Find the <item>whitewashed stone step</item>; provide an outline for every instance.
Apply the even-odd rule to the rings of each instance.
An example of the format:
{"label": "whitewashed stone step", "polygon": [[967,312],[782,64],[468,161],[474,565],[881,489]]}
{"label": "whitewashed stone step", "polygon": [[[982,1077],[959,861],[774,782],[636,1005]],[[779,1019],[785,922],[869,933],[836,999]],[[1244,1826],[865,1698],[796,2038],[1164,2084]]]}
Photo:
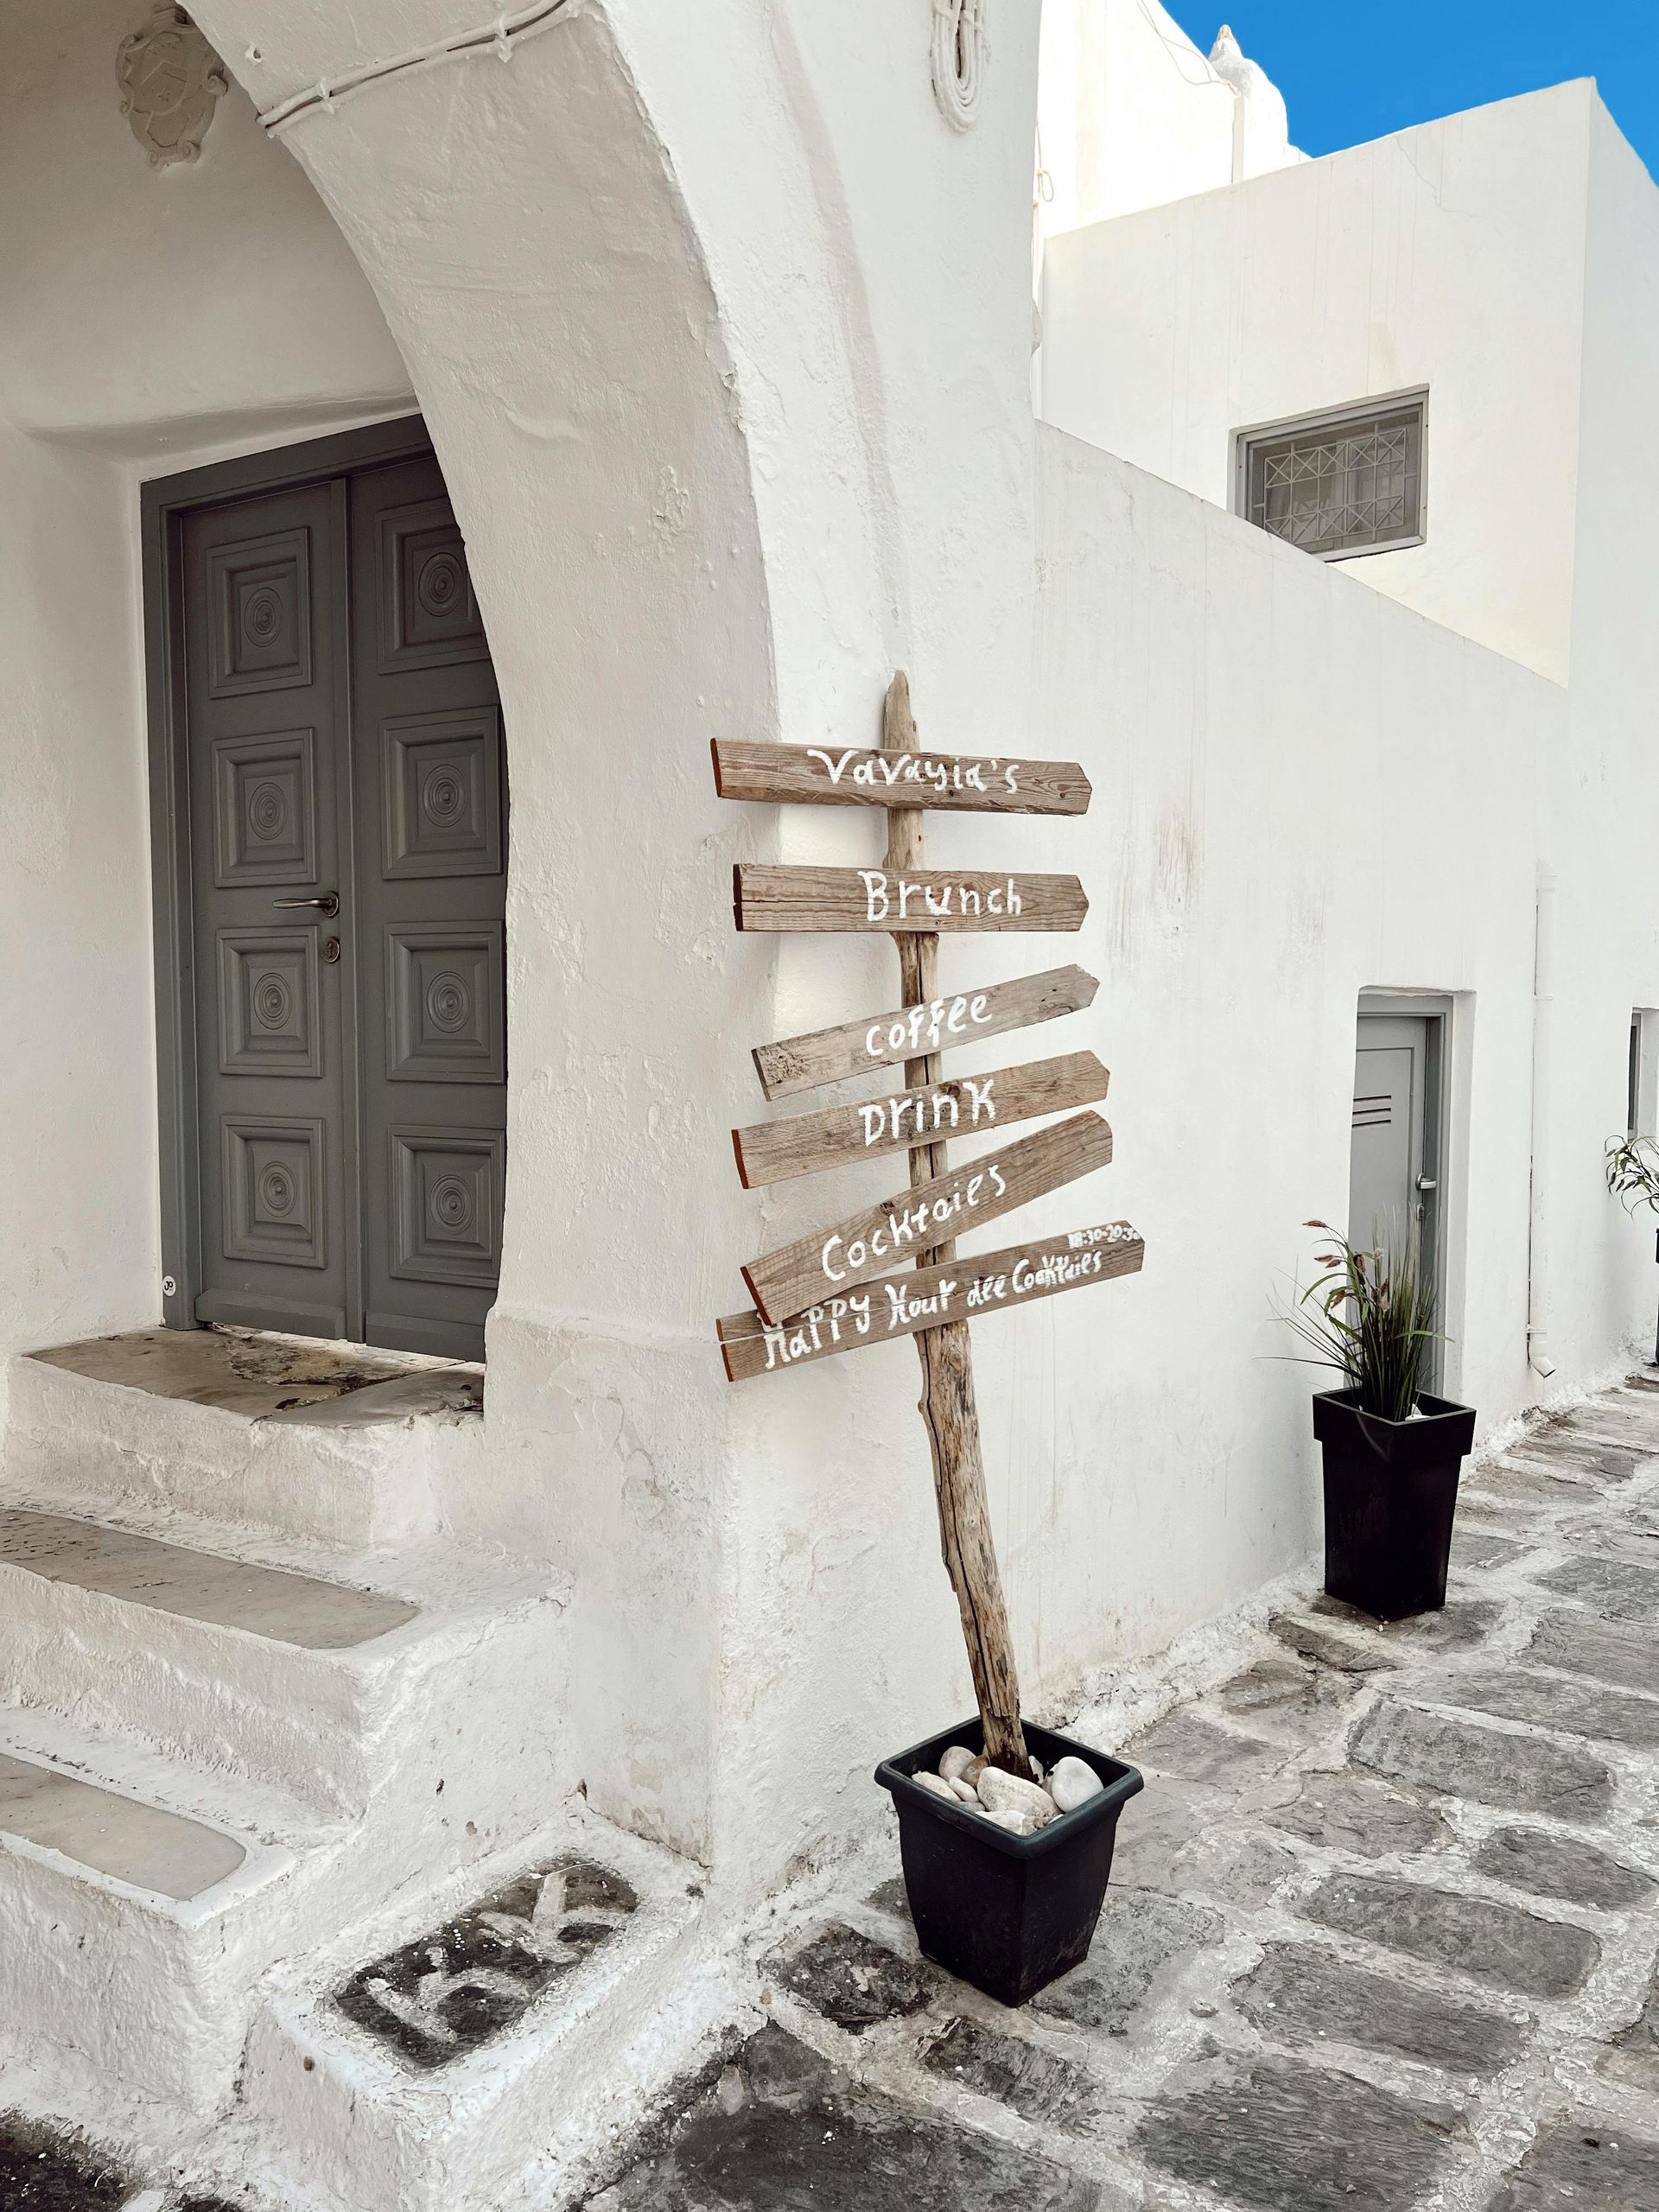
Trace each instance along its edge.
{"label": "whitewashed stone step", "polygon": [[259,1977],[278,1960],[337,1921],[315,1883],[335,1840],[283,1799],[242,1785],[227,1788],[139,1746],[22,1708],[0,1707],[0,1955],[5,1959],[5,2005],[0,2010],[0,2079],[27,2073],[53,2107],[111,2121],[125,2085],[158,2113],[182,2113],[222,2098],[232,2078]]}
{"label": "whitewashed stone step", "polygon": [[272,1569],[77,1518],[16,1509],[0,1510],[0,1561],[45,1578],[200,1622],[230,1628],[309,1650],[342,1650],[362,1645],[416,1618],[417,1609],[407,1601],[289,1571]]}
{"label": "whitewashed stone step", "polygon": [[133,1887],[182,1903],[198,1897],[241,1869],[248,1855],[242,1842],[194,1820],[103,1788],[54,1765],[0,1751],[0,1831]]}
{"label": "whitewashed stone step", "polygon": [[482,1421],[472,1416],[405,1406],[396,1421],[366,1423],[334,1415],[332,1404],[294,1408],[295,1415],[261,1417],[224,1405],[166,1396],[28,1356],[8,1362],[4,1375],[6,1414],[0,1484],[11,1500],[74,1514],[92,1508],[125,1520],[145,1512],[179,1513],[229,1528],[346,1551],[429,1540],[441,1525],[440,1493],[448,1486],[467,1488],[483,1452]]}
{"label": "whitewashed stone step", "polygon": [[[491,1832],[514,1780],[501,1759],[519,1757],[520,1726],[505,1746],[496,1740],[517,1716],[535,1713],[539,1739],[556,1732],[563,1700],[562,1592],[545,1579],[448,1546],[419,1545],[374,1554],[334,1554],[130,1507],[123,1521],[42,1512],[30,1501],[0,1503],[0,1682],[74,1724],[137,1739],[190,1766],[272,1788],[325,1817],[359,1813],[388,1782],[432,1796],[444,1781],[482,1832]],[[524,1706],[508,1693],[537,1686]],[[254,1556],[232,1556],[233,1540]]]}
{"label": "whitewashed stone step", "polygon": [[741,2005],[737,1973],[715,1929],[704,1927],[703,1872],[693,1863],[620,1832],[575,1802],[510,1857],[476,1865],[415,1912],[403,1904],[334,1944],[262,2007],[247,2045],[241,2124],[271,2151],[295,2202],[341,2207],[396,2206],[398,2212],[494,2212],[505,2204],[568,2203],[573,2175],[645,2117],[655,2094],[689,2066]]}

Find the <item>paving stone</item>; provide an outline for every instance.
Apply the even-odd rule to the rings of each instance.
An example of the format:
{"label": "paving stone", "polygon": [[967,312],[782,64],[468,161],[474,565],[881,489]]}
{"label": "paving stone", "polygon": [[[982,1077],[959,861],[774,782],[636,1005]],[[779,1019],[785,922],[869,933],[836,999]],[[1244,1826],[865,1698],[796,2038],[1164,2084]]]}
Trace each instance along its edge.
{"label": "paving stone", "polygon": [[1473,1673],[1415,1683],[1414,1693],[1437,1703],[1455,1706],[1586,1738],[1611,1742],[1642,1750],[1659,1749],[1659,1702],[1566,1681],[1519,1668],[1500,1674]]}
{"label": "paving stone", "polygon": [[1269,1630],[1294,1652],[1338,1672],[1357,1675],[1393,1669],[1398,1662],[1374,1640],[1350,1635],[1327,1624],[1289,1614],[1271,1615],[1268,1623]]}
{"label": "paving stone", "polygon": [[1298,1870],[1294,1855],[1266,1838],[1244,1831],[1232,1830],[1212,1834],[1182,1854],[1174,1866],[1173,1881],[1157,1885],[1179,1896],[1193,1892],[1218,1898],[1244,1911],[1255,1912],[1268,1905]]}
{"label": "paving stone", "polygon": [[1548,1469],[1561,1468],[1613,1484],[1629,1481],[1649,1453],[1630,1448],[1618,1440],[1586,1432],[1558,1436],[1504,1457]]}
{"label": "paving stone", "polygon": [[1541,1813],[1571,1821],[1595,1821],[1606,1814],[1614,1801],[1611,1777],[1604,1764],[1587,1751],[1513,1734],[1393,1703],[1381,1706],[1362,1721],[1352,1739],[1351,1754],[1357,1763],[1402,1781],[1510,1810]]}
{"label": "paving stone", "polygon": [[132,2193],[133,2184],[83,2147],[16,2118],[0,2119],[0,2204],[6,2212],[95,2212],[95,2208],[123,2206]]}
{"label": "paving stone", "polygon": [[1654,2093],[1659,2093],[1659,1972],[1656,1974],[1648,1988],[1643,2007],[1634,2022],[1615,2035],[1598,2064],[1605,2074]]}
{"label": "paving stone", "polygon": [[1454,1532],[1451,1556],[1452,1568],[1483,1570],[1508,1564],[1523,1554],[1529,1547],[1503,1536],[1476,1528],[1459,1528]]}
{"label": "paving stone", "polygon": [[1404,1882],[1339,1875],[1330,1878],[1299,1906],[1304,1916],[1327,1929],[1369,1941],[1518,1993],[1544,1999],[1563,1999],[1582,1987],[1600,1960],[1600,1945],[1586,1931],[1492,1901]]}
{"label": "paving stone", "polygon": [[1427,2063],[1461,2075],[1491,2075],[1512,2063],[1527,2044],[1528,2028],[1486,2010],[1453,2002],[1429,1991],[1354,1967],[1328,1951],[1310,1946],[1274,1942],[1252,1973],[1234,1984],[1235,2001],[1263,2034],[1274,2041],[1304,2044],[1332,2039]]}
{"label": "paving stone", "polygon": [[866,1902],[876,1910],[908,1923],[911,1917],[906,1885],[900,1873],[880,1884],[869,1893]]}
{"label": "paving stone", "polygon": [[1119,1823],[1112,1865],[1110,1897],[1117,1889],[1147,1889],[1174,1891],[1182,1887],[1178,1868],[1185,1865],[1188,1849],[1212,1830],[1217,1816],[1212,1805],[1202,1806],[1178,1782],[1161,1777],[1127,1805]]}
{"label": "paving stone", "polygon": [[1541,2138],[1489,2202],[1486,2212],[1652,2212],[1659,2203],[1659,2144],[1637,2138],[1621,2124],[1577,2117]]}
{"label": "paving stone", "polygon": [[1650,1899],[1659,1886],[1648,1874],[1618,1862],[1578,1838],[1563,1836],[1550,1831],[1513,1827],[1495,1830],[1475,1852],[1472,1863],[1480,1872],[1529,1893],[1605,1910],[1626,1910]]}
{"label": "paving stone", "polygon": [[562,1859],[518,1878],[437,1930],[364,1967],[336,1993],[339,2009],[384,2044],[424,2070],[442,2066],[505,2032],[549,1986],[569,1975],[635,1911],[638,1897],[620,1877],[588,1861]]}
{"label": "paving stone", "polygon": [[1470,1492],[1484,1504],[1511,1503],[1520,1505],[1543,1503],[1558,1505],[1585,1497],[1591,1486],[1575,1479],[1563,1468],[1559,1475],[1548,1472],[1542,1465],[1506,1456],[1483,1467]]}
{"label": "paving stone", "polygon": [[1380,1623],[1357,1610],[1324,1593],[1314,1601],[1315,1611],[1358,1633],[1375,1637],[1385,1647],[1404,1644],[1413,1649],[1459,1649],[1477,1646],[1500,1620],[1503,1609],[1498,1601],[1489,1599],[1455,1599],[1441,1609],[1394,1623]]}
{"label": "paving stone", "polygon": [[1457,2117],[1444,2107],[1419,2107],[1358,2079],[1269,2057],[1248,2066],[1224,2061],[1201,2070],[1195,2087],[1160,2097],[1135,2128],[1135,2145],[1153,2165],[1181,2181],[1211,2190],[1229,2207],[1260,2208],[1262,2212],[1406,2212],[1431,2197],[1446,2171]]}
{"label": "paving stone", "polygon": [[1293,1802],[1265,1812],[1262,1817],[1281,1829],[1316,1845],[1370,1857],[1412,1853],[1446,1845],[1452,1833],[1440,1815],[1378,1781],[1345,1773],[1306,1775]]}
{"label": "paving stone", "polygon": [[1615,1559],[1580,1558],[1567,1561],[1535,1578],[1542,1588],[1580,1599],[1609,1619],[1651,1623],[1659,1618],[1659,1572]]}
{"label": "paving stone", "polygon": [[1068,2133],[1087,2133],[1095,2115],[1097,2095],[1090,2076],[1072,2063],[1025,2039],[959,2018],[923,2047],[922,2063],[931,2072],[978,2094],[999,2100],[1027,2121],[1058,2126]]}
{"label": "paving stone", "polygon": [[1260,1662],[1231,1679],[1214,1694],[1216,1700],[1231,1718],[1266,1730],[1301,1745],[1330,1733],[1339,1722],[1345,1701],[1358,1692],[1358,1681],[1351,1674],[1298,1664],[1290,1660],[1269,1659]]}
{"label": "paving stone", "polygon": [[1252,1774],[1282,1760],[1283,1751],[1256,1738],[1223,1729],[1190,1709],[1181,1708],[1153,1726],[1127,1747],[1122,1755],[1129,1764],[1191,1781],[1241,1786]]}
{"label": "paving stone", "polygon": [[1213,1806],[1200,1806],[1179,1783],[1160,1777],[1155,1785],[1131,1802],[1120,1825],[1112,1869],[1112,1891],[1143,1889],[1178,1895],[1197,1893],[1217,1897],[1248,1910],[1257,1910],[1271,1897],[1295,1870],[1288,1853],[1238,1821],[1218,1815]]}
{"label": "paving stone", "polygon": [[842,1923],[828,1926],[790,1956],[770,1955],[766,1969],[781,1985],[835,2024],[856,2033],[880,2021],[914,2013],[926,2003],[931,1986],[924,1970],[871,1938]]}
{"label": "paving stone", "polygon": [[1096,2212],[1097,2186],[1034,2152],[914,2112],[857,2086],[783,2031],[768,2025],[745,2044],[730,2064],[697,2080],[652,2128],[630,2170],[586,2202],[593,2212]]}
{"label": "paving stone", "polygon": [[1611,1684],[1659,1695],[1659,1643],[1650,1635],[1614,1627],[1585,1614],[1559,1611],[1543,1615],[1524,1656],[1539,1664],[1591,1677]]}
{"label": "paving stone", "polygon": [[1220,1942],[1225,1928],[1222,1915],[1201,1904],[1148,1891],[1118,1891],[1109,1889],[1089,1958],[1083,1965],[1049,1986],[1031,2000],[1033,2008],[1086,2029],[1111,2033],[1127,2033],[1133,2017],[1164,1993],[1198,1951]]}

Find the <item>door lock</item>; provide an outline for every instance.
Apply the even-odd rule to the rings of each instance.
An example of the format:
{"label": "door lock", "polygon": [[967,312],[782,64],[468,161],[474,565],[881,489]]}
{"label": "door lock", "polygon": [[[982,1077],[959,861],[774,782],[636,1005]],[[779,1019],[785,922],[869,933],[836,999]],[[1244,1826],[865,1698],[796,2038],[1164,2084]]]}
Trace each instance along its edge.
{"label": "door lock", "polygon": [[337,893],[330,892],[319,897],[278,899],[272,901],[273,907],[282,909],[315,909],[331,919],[340,912],[340,901]]}
{"label": "door lock", "polygon": [[321,957],[326,963],[332,964],[338,963],[341,956],[341,945],[339,938],[331,936],[324,941],[321,949]]}

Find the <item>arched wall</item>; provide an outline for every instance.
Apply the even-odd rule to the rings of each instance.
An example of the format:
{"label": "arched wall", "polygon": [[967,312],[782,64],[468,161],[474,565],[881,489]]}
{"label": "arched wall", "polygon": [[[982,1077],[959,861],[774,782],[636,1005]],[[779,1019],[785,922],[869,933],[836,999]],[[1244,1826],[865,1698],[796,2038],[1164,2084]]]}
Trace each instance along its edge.
{"label": "arched wall", "polygon": [[[384,74],[281,127],[377,290],[429,425],[468,543],[504,693],[514,798],[509,894],[510,1157],[505,1269],[490,1338],[489,1466],[460,1516],[467,1533],[556,1548],[571,1567],[575,1762],[598,1807],[763,1884],[867,1814],[869,1758],[965,1691],[953,1605],[941,1573],[912,1369],[896,1357],[733,1395],[713,1352],[712,1318],[741,1302],[738,1262],[823,1211],[823,1191],[745,1197],[731,1175],[728,1127],[760,1117],[748,1046],[892,1001],[890,950],[734,938],[727,884],[737,856],[871,858],[880,831],[868,817],[791,823],[713,800],[706,754],[713,734],[868,741],[892,666],[909,664],[925,728],[942,744],[1007,749],[1025,721],[1031,622],[1029,168],[1036,22],[1024,4],[1001,9],[982,125],[958,135],[933,106],[926,6],[859,0],[847,7],[575,0],[513,46]],[[202,0],[199,19],[263,107],[474,23],[466,8]],[[971,823],[940,831],[939,858],[971,860],[984,834]]]}

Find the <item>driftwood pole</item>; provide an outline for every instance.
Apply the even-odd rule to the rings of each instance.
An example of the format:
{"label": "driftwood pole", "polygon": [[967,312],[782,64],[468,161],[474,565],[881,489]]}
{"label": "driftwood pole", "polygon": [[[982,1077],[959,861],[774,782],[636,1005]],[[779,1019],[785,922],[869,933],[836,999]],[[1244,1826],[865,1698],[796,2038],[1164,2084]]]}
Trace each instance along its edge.
{"label": "driftwood pole", "polygon": [[[990,1529],[967,1322],[957,1320],[919,1331],[915,1338],[924,1378],[919,1408],[930,1438],[944,1561],[957,1597],[984,1732],[984,1753],[995,1764],[1027,1777],[1030,1770],[1020,1721],[1018,1683],[1004,1599]],[[938,995],[938,935],[931,931],[894,932],[905,1006],[928,1003]],[[890,874],[912,874],[923,866],[923,809],[891,808],[886,864]],[[884,709],[883,749],[912,752],[918,741],[906,673],[899,671],[891,682]],[[945,1145],[936,1142],[911,1148],[908,1168],[912,1189],[946,1173]],[[906,1087],[931,1086],[941,1078],[941,1057],[931,1054],[906,1062]],[[955,1239],[915,1255],[918,1268],[955,1258]]]}

